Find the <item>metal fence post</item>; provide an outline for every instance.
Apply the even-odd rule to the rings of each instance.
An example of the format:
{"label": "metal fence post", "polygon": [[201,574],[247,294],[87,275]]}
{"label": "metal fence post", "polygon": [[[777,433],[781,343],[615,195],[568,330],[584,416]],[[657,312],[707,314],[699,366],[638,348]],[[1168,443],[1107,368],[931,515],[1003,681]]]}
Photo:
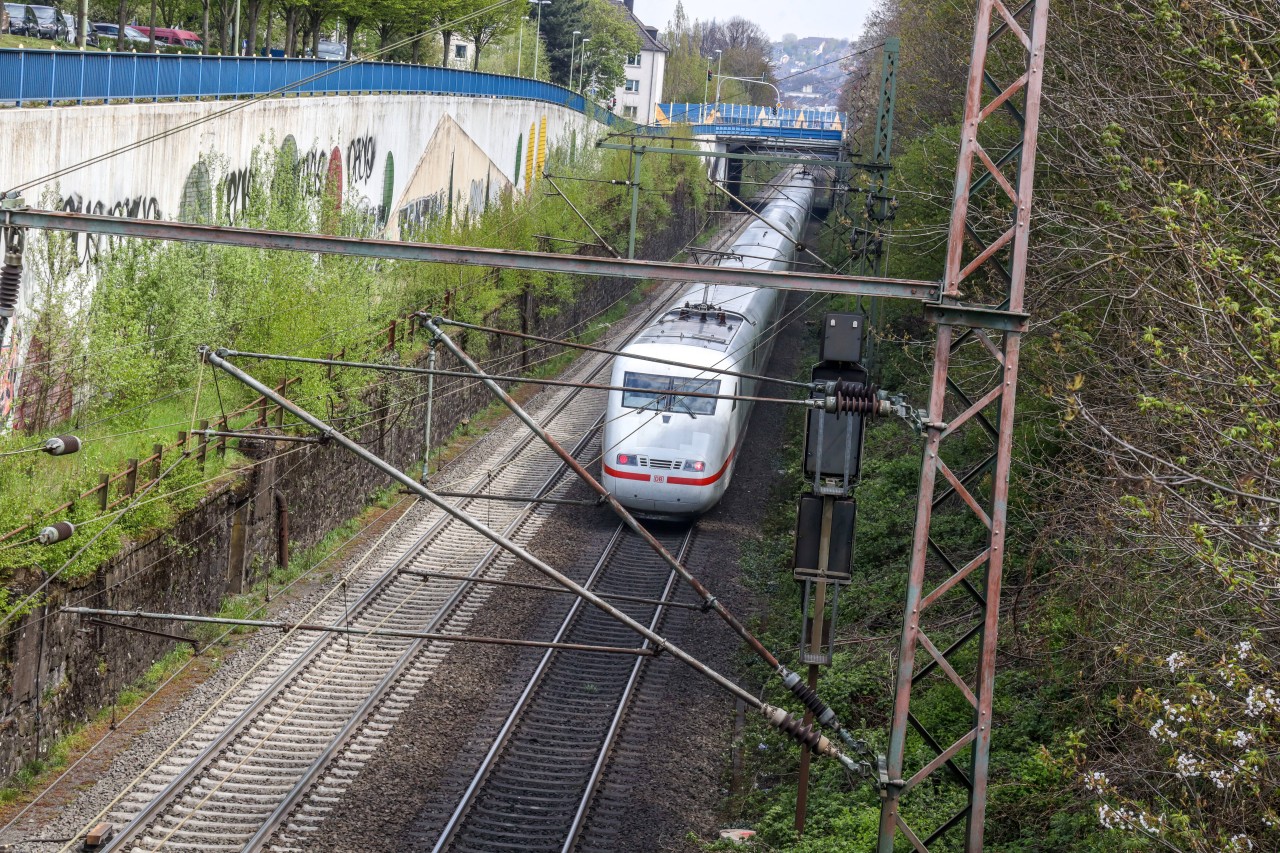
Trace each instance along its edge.
{"label": "metal fence post", "polygon": [[127,460],[127,465],[124,492],[126,496],[132,496],[136,491],[139,462],[136,458]]}
{"label": "metal fence post", "polygon": [[206,420],[201,420],[199,426],[200,436],[197,443],[196,457],[199,466],[202,471],[204,470],[207,456],[207,447],[209,440],[207,433],[210,421]]}

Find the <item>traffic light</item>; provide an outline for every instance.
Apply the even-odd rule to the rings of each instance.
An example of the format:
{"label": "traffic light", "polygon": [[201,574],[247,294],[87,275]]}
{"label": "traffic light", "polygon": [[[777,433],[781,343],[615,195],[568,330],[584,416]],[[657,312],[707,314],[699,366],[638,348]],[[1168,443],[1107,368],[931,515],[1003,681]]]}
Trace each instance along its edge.
{"label": "traffic light", "polygon": [[709,82],[713,80],[713,74],[711,70],[707,68],[707,81]]}

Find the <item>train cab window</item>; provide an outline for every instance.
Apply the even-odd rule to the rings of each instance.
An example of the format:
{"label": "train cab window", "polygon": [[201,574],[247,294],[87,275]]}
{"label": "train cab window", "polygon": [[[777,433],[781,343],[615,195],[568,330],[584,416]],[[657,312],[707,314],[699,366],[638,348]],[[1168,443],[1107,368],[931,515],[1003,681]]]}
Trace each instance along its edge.
{"label": "train cab window", "polygon": [[713,398],[684,396],[691,392],[701,394],[720,394],[720,380],[691,377],[675,377],[628,372],[624,374],[622,401],[624,407],[639,409],[651,408],[657,411],[684,412],[693,415],[714,415],[717,400]]}

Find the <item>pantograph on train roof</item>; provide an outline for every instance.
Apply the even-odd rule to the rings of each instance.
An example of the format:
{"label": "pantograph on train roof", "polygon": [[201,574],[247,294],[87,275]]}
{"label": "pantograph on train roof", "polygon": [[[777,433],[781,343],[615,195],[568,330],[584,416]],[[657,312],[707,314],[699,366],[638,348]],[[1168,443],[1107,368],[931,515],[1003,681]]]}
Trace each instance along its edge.
{"label": "pantograph on train roof", "polygon": [[687,346],[697,346],[726,353],[738,329],[746,322],[741,315],[716,309],[688,308],[678,308],[670,311],[634,339],[633,344],[667,344],[676,343]]}

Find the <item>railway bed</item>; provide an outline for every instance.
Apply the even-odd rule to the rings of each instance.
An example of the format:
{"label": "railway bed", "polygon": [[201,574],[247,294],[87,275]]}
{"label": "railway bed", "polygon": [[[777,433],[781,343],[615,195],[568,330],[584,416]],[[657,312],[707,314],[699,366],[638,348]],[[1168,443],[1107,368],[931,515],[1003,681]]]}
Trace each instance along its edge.
{"label": "railway bed", "polygon": [[[104,850],[178,850],[335,849],[330,820],[345,811],[352,785],[451,654],[469,645],[384,637],[305,636],[287,635],[250,678],[223,696],[172,752],[142,773],[111,804],[106,818],[120,829]],[[505,589],[408,574],[414,568],[499,580],[516,567],[514,559],[445,514],[420,504],[405,514],[369,554],[370,565],[312,621],[342,622],[354,626],[464,634],[475,632],[473,622]],[[608,659],[595,688],[608,681],[612,704],[604,707],[606,740],[588,748],[585,733],[570,751],[595,750],[568,822],[570,838],[583,828],[612,743],[646,659],[625,655],[554,652],[543,656],[547,664],[505,732],[473,800],[449,820],[439,849],[500,849],[484,839],[482,824],[503,779],[534,775],[518,744],[542,714],[576,688],[562,679],[565,668],[551,663],[559,655]],[[508,428],[497,453],[460,487],[465,491],[564,497],[575,491],[571,473],[525,430]],[[603,392],[579,389],[540,394],[535,416],[584,462],[598,455]],[[599,560],[598,589],[651,598],[673,595],[679,586],[648,548],[643,558],[629,534],[617,536],[611,558]],[[526,546],[557,508],[549,504],[503,502],[466,498],[455,502]],[[565,641],[637,646],[641,639],[588,605],[578,602],[562,627]],[[609,366],[603,356],[581,360],[571,373],[584,381],[601,381]],[[666,609],[632,602],[625,608],[643,621],[659,624]],[[656,569],[641,576],[608,569],[647,560]],[[417,838],[429,822],[424,811],[411,832]],[[618,324],[616,337],[624,340],[629,324]],[[562,849],[549,840],[547,845],[514,849]],[[679,540],[687,547],[692,530]],[[553,840],[557,829],[541,834]]]}

